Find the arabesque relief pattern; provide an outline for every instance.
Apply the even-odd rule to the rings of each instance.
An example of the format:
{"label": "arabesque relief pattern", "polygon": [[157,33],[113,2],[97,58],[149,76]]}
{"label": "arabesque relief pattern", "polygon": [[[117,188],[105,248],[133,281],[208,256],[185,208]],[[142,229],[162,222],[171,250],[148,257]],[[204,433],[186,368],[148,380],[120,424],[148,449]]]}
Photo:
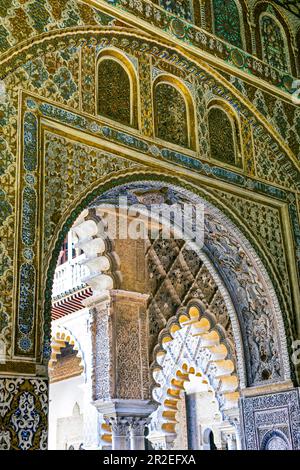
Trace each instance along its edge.
{"label": "arabesque relief pattern", "polygon": [[[33,78],[28,82],[29,77],[24,70],[25,77],[21,73],[21,78],[19,78],[19,74],[9,75],[6,84],[8,93],[8,97],[11,96],[6,103],[2,104],[2,108],[3,108],[5,112],[4,117],[4,130],[3,134],[7,137],[7,141],[5,144],[7,151],[5,154],[6,158],[6,162],[10,165],[7,170],[2,176],[2,181],[9,181],[10,183],[8,189],[8,196],[11,191],[12,186],[11,173],[15,167],[14,167],[12,155],[14,150],[16,152],[16,135],[12,131],[13,127],[12,125],[15,119],[15,113],[18,106],[17,95],[15,91],[14,92],[17,83],[23,87],[32,91],[37,91],[33,83],[38,79],[37,78],[33,72]],[[9,238],[9,233],[12,233],[12,229],[14,221],[13,214],[13,203],[9,204],[7,197],[3,194],[2,204],[4,211],[4,215],[8,214],[4,222],[4,226],[3,237],[4,240]],[[58,165],[57,159],[55,165],[47,165],[48,171],[52,172],[51,175],[51,183],[55,184],[55,180],[59,185],[63,184],[64,179],[60,178],[61,173],[61,169]],[[84,122],[78,117],[74,117],[67,115],[69,114],[65,112],[57,114],[57,116],[61,122],[73,123],[77,128],[81,126],[81,122]],[[64,93],[63,90],[56,92],[55,96],[57,100],[64,104],[68,106],[76,108],[77,107],[76,102],[73,101],[74,99],[73,95],[66,98],[63,97]],[[29,108],[28,113],[25,117],[25,124],[26,122],[26,118],[32,121],[28,123],[29,126],[36,125],[34,122],[35,118],[33,117],[37,109],[34,109],[36,106],[33,99],[33,103],[29,102]],[[54,113],[55,109],[50,106],[43,105],[40,109],[49,117],[55,117]],[[83,149],[82,145],[77,145],[75,155],[80,155],[81,159],[85,158],[86,153]],[[244,177],[243,176],[235,177],[235,179],[232,179],[230,171],[224,172],[223,170],[222,175],[228,175],[229,180],[234,180],[232,181],[238,182],[242,181]],[[36,144],[34,142],[26,143],[30,154],[31,152],[35,152],[35,148]],[[63,151],[59,153],[63,158],[61,163],[66,163],[67,160],[64,160],[64,158],[70,159],[71,156],[67,157],[66,153],[66,149],[65,145]],[[43,70],[36,76],[43,77],[38,80],[43,80],[47,81],[46,76],[50,75],[48,70],[46,74]],[[38,91],[47,98],[50,91],[47,91],[46,85],[44,89],[43,87]],[[168,159],[173,156],[177,158],[178,153],[165,151],[162,155],[168,155]],[[296,176],[292,181],[290,180],[286,182],[289,188],[293,185],[297,185],[296,180],[297,182]],[[9,275],[12,270],[6,269],[4,274],[6,282],[9,281]],[[11,266],[9,259],[9,254],[8,252],[4,260],[5,266]],[[78,178],[74,177],[73,181],[74,187],[78,191]],[[93,130],[97,131],[97,123],[93,124],[93,121],[91,121],[90,125]],[[31,182],[28,183],[29,186],[33,184],[32,176],[34,176],[34,172],[31,176],[29,173],[28,177]],[[54,175],[53,171],[56,166],[58,171],[56,179],[52,177]],[[282,178],[280,172],[275,182],[279,181],[283,184]],[[55,52],[55,57],[61,57],[64,52]],[[52,143],[51,151],[49,146],[49,154],[54,151],[54,155],[55,155],[54,147],[56,146]],[[109,137],[114,137],[114,133],[106,131],[106,135]],[[55,89],[59,91],[59,84],[63,82],[56,80],[57,84]],[[159,153],[159,147],[154,153],[154,149],[152,146],[151,150],[155,155]],[[57,64],[59,69],[63,68],[62,67],[62,62],[59,60]],[[56,138],[57,142],[56,147],[60,141],[61,143],[61,136]],[[285,171],[285,175],[291,175],[294,173],[289,171]],[[4,315],[4,321],[8,319],[9,312]],[[52,71],[53,78],[57,76],[57,72]],[[76,77],[72,76],[72,82],[76,83]],[[78,54],[76,55],[74,51],[74,45],[72,54],[78,58]],[[105,170],[103,172],[102,168],[98,174],[105,174]],[[50,190],[51,198],[53,197],[53,189]],[[56,223],[58,219],[52,221],[50,225]],[[203,170],[207,171],[208,167],[203,166]],[[8,328],[9,324],[8,321],[5,325],[6,329]],[[49,230],[49,225],[45,223],[45,227]],[[13,250],[11,246],[10,257],[12,257],[12,252]],[[8,305],[5,311],[12,308]],[[274,180],[273,176],[272,178],[268,177],[272,182]],[[59,192],[64,192],[61,186]],[[9,249],[10,244],[8,243],[6,250]],[[202,124],[203,129],[205,126],[205,121]],[[70,187],[70,182],[65,184]],[[34,138],[34,134],[31,134],[31,138]],[[271,142],[270,136],[267,142]],[[46,211],[45,217],[49,217]],[[81,168],[87,167],[84,164]],[[173,72],[177,70],[173,67]],[[30,106],[34,107],[30,111]],[[143,148],[140,144],[138,148]],[[183,159],[181,157],[181,161],[185,163]],[[70,171],[74,171],[70,166]],[[13,194],[11,194],[11,202],[12,200]],[[31,67],[26,67],[30,70],[31,70]],[[46,148],[47,150],[47,145],[51,145],[46,143]],[[113,170],[111,166],[109,171]],[[287,166],[291,164],[287,162]],[[10,176],[10,180],[6,179]],[[30,252],[26,253],[30,256]],[[275,172],[276,175],[276,170],[271,170]],[[55,208],[59,207],[60,203]],[[123,141],[127,143],[126,139]],[[127,142],[131,144],[131,141]],[[265,163],[267,160],[265,157]],[[71,164],[73,165],[73,159]],[[275,190],[271,192],[273,194]],[[66,61],[64,67],[67,63]],[[208,86],[206,83],[206,88]],[[133,141],[134,145],[136,143]],[[278,195],[280,193],[277,191]],[[76,69],[76,66],[73,67]],[[24,80],[27,78],[27,81]],[[12,135],[8,135],[12,133]],[[66,175],[69,173],[65,173]],[[271,168],[271,161],[270,166]],[[57,149],[58,152],[58,146]],[[289,176],[291,178],[293,177]],[[50,217],[51,220],[51,214]],[[9,345],[8,348],[9,351]]]}

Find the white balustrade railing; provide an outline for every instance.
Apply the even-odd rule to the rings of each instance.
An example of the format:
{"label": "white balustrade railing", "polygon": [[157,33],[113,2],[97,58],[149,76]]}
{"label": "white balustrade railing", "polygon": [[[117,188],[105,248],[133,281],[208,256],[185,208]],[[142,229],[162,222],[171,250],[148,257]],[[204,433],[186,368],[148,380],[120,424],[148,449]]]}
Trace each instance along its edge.
{"label": "white balustrade railing", "polygon": [[78,257],[71,260],[71,262],[67,262],[57,267],[55,271],[54,278],[52,296],[53,298],[69,292],[75,290],[85,284],[83,279],[88,276],[89,272],[86,266],[79,264],[85,257],[84,253]]}

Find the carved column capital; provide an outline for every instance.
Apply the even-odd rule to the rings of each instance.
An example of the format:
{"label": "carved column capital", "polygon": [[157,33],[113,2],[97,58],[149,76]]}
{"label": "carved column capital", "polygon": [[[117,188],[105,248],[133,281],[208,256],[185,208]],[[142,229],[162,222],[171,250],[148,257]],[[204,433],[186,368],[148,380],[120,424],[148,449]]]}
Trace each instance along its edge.
{"label": "carved column capital", "polygon": [[130,427],[130,431],[131,435],[136,436],[144,436],[146,426],[150,423],[151,419],[150,418],[138,417],[134,417],[129,419]]}
{"label": "carved column capital", "polygon": [[93,311],[100,313],[107,314],[108,311],[109,313],[109,307],[111,302],[111,298],[108,292],[102,292],[104,293],[97,294],[82,300],[82,304],[86,307]]}
{"label": "carved column capital", "polygon": [[119,289],[117,290],[112,289],[110,292],[110,295],[113,302],[120,301],[124,301],[128,302],[129,301],[146,307],[147,306],[147,302],[149,298],[149,294],[145,294],[137,292],[131,291],[127,291]]}
{"label": "carved column capital", "polygon": [[126,437],[129,435],[129,431],[130,421],[127,417],[119,416],[112,416],[110,417],[105,417],[105,420],[106,424],[111,426],[112,432],[116,437]]}

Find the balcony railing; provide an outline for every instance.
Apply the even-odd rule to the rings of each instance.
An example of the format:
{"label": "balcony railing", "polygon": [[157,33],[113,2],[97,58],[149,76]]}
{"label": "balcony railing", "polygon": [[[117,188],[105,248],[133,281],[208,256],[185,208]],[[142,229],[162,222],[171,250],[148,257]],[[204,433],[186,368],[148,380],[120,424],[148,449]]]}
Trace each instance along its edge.
{"label": "balcony railing", "polygon": [[89,272],[86,266],[79,264],[85,257],[84,253],[78,257],[73,259],[71,262],[67,262],[57,267],[55,271],[54,278],[52,297],[54,299],[61,297],[82,287],[87,286],[83,280],[87,275],[88,277]]}

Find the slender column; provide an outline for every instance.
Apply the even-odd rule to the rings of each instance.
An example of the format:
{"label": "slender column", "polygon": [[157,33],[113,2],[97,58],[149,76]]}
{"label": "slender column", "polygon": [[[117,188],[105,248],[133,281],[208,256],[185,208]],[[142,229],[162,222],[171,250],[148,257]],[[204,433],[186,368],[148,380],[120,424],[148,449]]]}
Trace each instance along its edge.
{"label": "slender column", "polygon": [[236,431],[236,450],[242,450],[242,445],[241,432],[241,428],[239,423],[237,423],[235,427]]}
{"label": "slender column", "polygon": [[147,418],[132,418],[130,424],[130,446],[131,450],[145,450],[145,429],[150,420]]}
{"label": "slender column", "polygon": [[206,29],[207,29],[206,19],[205,6],[205,0],[200,0],[200,14],[201,28]]}
{"label": "slender column", "polygon": [[188,449],[195,450],[199,449],[200,440],[198,431],[199,425],[197,417],[197,393],[192,393],[194,394],[189,394],[185,396],[186,402],[187,425],[188,439]]}
{"label": "slender column", "polygon": [[116,416],[116,417],[107,418],[107,423],[111,425],[112,431],[112,450],[129,450],[129,422],[128,418],[124,417],[120,417]]}
{"label": "slender column", "polygon": [[85,399],[83,409],[83,446],[85,450],[101,450],[100,435],[100,418],[99,414],[96,409],[91,403],[92,389],[91,382],[89,381],[81,386],[81,387],[84,392]]}
{"label": "slender column", "polygon": [[237,450],[237,445],[236,436],[232,434],[228,434],[226,437],[227,441],[227,446],[228,450]]}
{"label": "slender column", "polygon": [[[242,450],[241,426],[240,421],[239,410],[233,410],[231,411],[227,411],[226,415],[227,413],[228,422],[230,426],[226,430],[226,426],[224,430],[224,435],[227,436],[232,435],[235,441],[235,448],[232,450]],[[228,446],[228,441],[227,444]]]}
{"label": "slender column", "polygon": [[256,24],[252,18],[249,18],[248,21],[250,28],[251,36],[252,54],[255,55],[257,54],[257,49],[255,33],[256,28]]}

